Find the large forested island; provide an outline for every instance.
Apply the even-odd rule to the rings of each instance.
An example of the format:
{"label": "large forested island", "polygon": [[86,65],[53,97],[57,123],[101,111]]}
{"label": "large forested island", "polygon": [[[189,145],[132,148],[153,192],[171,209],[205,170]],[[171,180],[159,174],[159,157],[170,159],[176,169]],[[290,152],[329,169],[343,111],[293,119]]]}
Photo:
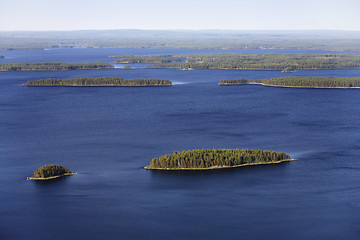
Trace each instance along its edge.
{"label": "large forested island", "polygon": [[33,63],[28,62],[24,63],[0,63],[0,71],[50,71],[69,70],[73,70],[96,69],[100,69],[113,68],[115,67],[111,64],[99,62],[97,63],[67,63],[55,62]]}
{"label": "large forested island", "polygon": [[186,70],[189,69],[228,69],[251,70],[280,70],[286,72],[304,69],[343,69],[360,68],[360,54],[356,53],[352,54],[329,54],[283,53],[250,54],[237,53],[209,53],[205,54],[196,54],[174,55],[171,57],[183,58],[185,61],[178,63],[148,65],[147,68],[177,68]]}
{"label": "large forested island", "polygon": [[46,165],[39,168],[33,173],[32,177],[29,177],[26,179],[31,180],[48,180],[61,177],[64,176],[78,174],[73,172],[72,172],[64,166],[58,165],[48,164],[50,165]]}
{"label": "large forested island", "polygon": [[180,58],[171,58],[153,57],[132,57],[130,58],[124,58],[114,61],[114,63],[162,63],[160,64],[168,63],[181,62],[184,60]]}
{"label": "large forested island", "polygon": [[268,164],[274,164],[293,160],[290,156],[282,152],[277,152],[265,150],[235,149],[198,149],[194,150],[191,150],[179,152],[174,152],[173,154],[169,154],[152,159],[149,165],[144,167],[145,169],[162,170],[203,170],[238,167],[251,165]]}
{"label": "large forested island", "polygon": [[360,78],[350,78],[328,77],[302,76],[295,76],[293,77],[281,77],[266,79],[256,79],[252,80],[242,79],[228,79],[220,81],[219,85],[232,85],[253,84],[259,84],[267,86],[284,87],[288,87],[311,88],[360,88]]}
{"label": "large forested island", "polygon": [[110,87],[114,86],[129,87],[152,86],[171,86],[172,82],[168,80],[164,79],[131,79],[127,80],[122,78],[110,77],[94,77],[90,78],[84,78],[62,79],[58,79],[54,78],[37,80],[28,81],[28,82],[22,85],[27,86],[66,86],[87,87]]}

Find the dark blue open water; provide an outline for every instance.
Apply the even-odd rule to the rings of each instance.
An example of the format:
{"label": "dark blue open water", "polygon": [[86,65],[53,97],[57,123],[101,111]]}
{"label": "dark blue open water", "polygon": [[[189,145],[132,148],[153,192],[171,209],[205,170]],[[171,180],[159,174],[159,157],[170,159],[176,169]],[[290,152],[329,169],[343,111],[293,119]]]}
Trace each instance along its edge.
{"label": "dark blue open water", "polygon": [[[185,71],[170,69],[137,69],[129,70],[122,69],[48,72],[0,72],[0,240],[85,239],[293,239],[360,239],[360,89],[303,89],[266,87],[253,85],[220,87],[216,84],[224,78],[264,78],[282,76],[303,75],[356,77],[360,75],[360,70],[298,71],[294,73],[282,73],[278,71],[241,71],[207,70]],[[286,152],[299,161],[284,164],[202,172],[155,172],[142,169],[152,158],[178,150],[196,149],[194,148],[247,148],[266,149]],[[175,85],[171,87],[128,88],[114,87],[63,88],[25,87],[20,85],[28,80],[51,77],[68,78],[83,76],[117,76],[127,78],[159,77],[171,80]],[[86,61],[86,56],[92,56],[91,61],[112,61],[106,57],[111,54],[138,54],[140,50],[130,49],[57,49],[54,56],[45,51],[0,52],[16,61],[28,61],[33,54],[37,61]],[[37,167],[50,163],[64,165],[80,174],[49,182],[25,181]],[[142,50],[141,54],[170,53],[176,50]]]}

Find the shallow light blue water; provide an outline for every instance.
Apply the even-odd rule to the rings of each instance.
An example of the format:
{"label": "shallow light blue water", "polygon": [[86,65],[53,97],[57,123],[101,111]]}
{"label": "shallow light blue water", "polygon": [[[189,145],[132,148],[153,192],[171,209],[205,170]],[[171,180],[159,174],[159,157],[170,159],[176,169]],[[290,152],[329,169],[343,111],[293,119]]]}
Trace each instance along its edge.
{"label": "shallow light blue water", "polygon": [[[47,72],[0,72],[0,239],[234,239],[360,239],[359,203],[360,195],[359,171],[360,139],[360,89],[302,89],[278,88],[248,85],[220,87],[216,84],[224,78],[260,78],[297,75],[306,76],[359,76],[360,70],[298,71],[294,73],[282,73],[278,71],[240,71],[210,70],[183,71],[170,69],[138,69],[129,70],[120,69]],[[256,148],[286,152],[298,161],[283,164],[204,172],[153,172],[142,169],[152,158],[178,150],[196,149],[194,148]],[[171,87],[128,88],[24,87],[20,84],[30,80],[51,77],[67,78],[84,76],[117,76],[127,78],[158,77],[172,80],[175,85]],[[41,183],[24,180],[38,167],[47,163],[61,164],[80,174],[51,182]],[[112,52],[81,48],[86,56],[94,54],[93,60],[101,61],[111,54],[138,53],[134,50],[117,49]],[[53,60],[71,62],[78,49],[57,49],[62,56]],[[41,60],[49,61],[49,54],[40,51],[35,54],[45,54]],[[24,52],[28,56],[12,51],[25,59],[34,52]],[[75,62],[85,58],[80,54]],[[161,50],[166,54],[173,50]]]}

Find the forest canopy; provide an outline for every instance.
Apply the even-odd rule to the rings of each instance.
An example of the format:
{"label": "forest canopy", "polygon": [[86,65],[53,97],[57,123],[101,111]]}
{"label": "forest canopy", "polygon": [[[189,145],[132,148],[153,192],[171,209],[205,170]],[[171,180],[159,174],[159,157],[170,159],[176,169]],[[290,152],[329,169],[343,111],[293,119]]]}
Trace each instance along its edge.
{"label": "forest canopy", "polygon": [[257,79],[253,80],[239,79],[227,79],[219,81],[219,85],[231,85],[252,84],[259,84],[272,86],[289,87],[317,88],[356,88],[360,87],[360,78],[351,78],[329,77],[305,76],[295,76],[293,77],[281,77],[266,79]]}
{"label": "forest canopy", "polygon": [[247,165],[266,164],[283,162],[292,160],[290,156],[282,152],[277,152],[265,150],[235,149],[197,149],[195,150],[191,150],[179,152],[176,152],[162,156],[158,158],[153,158],[149,165],[144,168],[149,169],[181,170],[189,169],[200,170],[243,166]]}
{"label": "forest canopy", "polygon": [[171,86],[172,82],[168,80],[162,79],[133,79],[127,80],[122,78],[110,77],[95,77],[91,78],[84,78],[62,79],[58,79],[54,78],[37,80],[28,81],[28,82],[22,85],[27,86],[77,86],[81,87],[92,86],[130,86],[134,87],[139,86]]}
{"label": "forest canopy", "polygon": [[35,63],[31,63],[28,62],[24,63],[0,63],[0,71],[49,71],[70,70],[74,70],[95,69],[99,69],[114,68],[113,64],[99,62],[97,63],[67,63],[55,62]]}

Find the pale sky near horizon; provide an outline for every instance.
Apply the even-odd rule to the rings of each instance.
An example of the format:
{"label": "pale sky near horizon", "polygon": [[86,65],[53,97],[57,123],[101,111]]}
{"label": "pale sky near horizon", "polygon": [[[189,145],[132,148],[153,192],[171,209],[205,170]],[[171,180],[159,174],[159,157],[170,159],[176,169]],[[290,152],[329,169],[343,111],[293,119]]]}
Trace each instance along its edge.
{"label": "pale sky near horizon", "polygon": [[0,30],[71,30],[94,29],[187,29],[191,30],[208,29],[251,30],[352,30],[360,31],[360,0],[354,0],[233,0],[125,0],[105,0],[99,1],[81,0],[0,0]]}

